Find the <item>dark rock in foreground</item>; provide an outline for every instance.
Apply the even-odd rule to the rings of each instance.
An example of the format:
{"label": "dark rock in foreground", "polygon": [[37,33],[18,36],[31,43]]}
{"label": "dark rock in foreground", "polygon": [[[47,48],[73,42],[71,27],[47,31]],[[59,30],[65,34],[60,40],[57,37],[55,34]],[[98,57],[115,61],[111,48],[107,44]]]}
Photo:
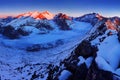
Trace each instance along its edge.
{"label": "dark rock in foreground", "polygon": [[85,40],[84,41],[83,40],[79,46],[78,44],[78,46],[75,50],[75,54],[79,56],[84,56],[82,57],[87,58],[91,56],[94,56],[96,51],[97,51],[97,47],[91,45],[89,41]]}

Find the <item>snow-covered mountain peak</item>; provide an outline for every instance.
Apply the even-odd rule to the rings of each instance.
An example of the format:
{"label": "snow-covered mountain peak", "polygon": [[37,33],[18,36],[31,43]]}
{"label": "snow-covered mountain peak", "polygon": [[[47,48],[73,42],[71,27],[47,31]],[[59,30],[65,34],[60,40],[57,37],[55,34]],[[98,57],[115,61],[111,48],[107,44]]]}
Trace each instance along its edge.
{"label": "snow-covered mountain peak", "polygon": [[36,19],[53,19],[54,16],[55,15],[47,11],[42,12],[36,11],[32,11],[34,12],[29,12],[18,15],[17,18],[29,16],[30,17],[32,17]]}
{"label": "snow-covered mountain peak", "polygon": [[54,15],[55,14],[53,14],[48,11],[45,11],[40,14],[44,15],[47,19],[53,19]]}
{"label": "snow-covered mountain peak", "polygon": [[41,13],[43,14],[54,15],[48,11],[45,11]]}
{"label": "snow-covered mountain peak", "polygon": [[70,18],[67,14],[59,13],[54,17],[57,18],[62,19],[71,20],[71,16]]}
{"label": "snow-covered mountain peak", "polygon": [[88,13],[90,14],[86,14],[82,16],[76,18],[77,21],[87,22],[92,24],[93,26],[99,21],[105,18],[100,15],[101,14],[95,13]]}
{"label": "snow-covered mountain peak", "polygon": [[[12,79],[13,80],[76,80],[80,79],[85,80],[120,80],[120,18],[118,17],[109,17],[111,18],[104,17],[97,13],[94,13],[86,14],[82,16],[75,18],[77,17],[70,17],[70,16],[63,13],[56,14],[55,16],[51,13],[47,11],[41,12],[37,11],[33,11],[18,15],[17,17],[11,17],[0,19],[0,52],[1,50],[0,57],[0,80]],[[103,76],[106,75],[108,76]],[[111,79],[114,78],[116,79]]]}
{"label": "snow-covered mountain peak", "polygon": [[99,20],[102,20],[103,18],[103,16],[97,13],[96,16]]}

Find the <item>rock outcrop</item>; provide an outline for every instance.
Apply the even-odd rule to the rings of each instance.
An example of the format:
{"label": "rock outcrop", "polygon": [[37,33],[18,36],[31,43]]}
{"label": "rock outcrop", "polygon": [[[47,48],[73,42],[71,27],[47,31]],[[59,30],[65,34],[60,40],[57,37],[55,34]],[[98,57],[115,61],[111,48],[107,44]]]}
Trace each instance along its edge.
{"label": "rock outcrop", "polygon": [[[114,35],[116,35],[114,33],[110,32],[109,31],[107,35],[105,33],[108,29],[112,30],[116,30],[117,31],[115,26],[111,25],[112,24],[114,23],[110,21],[110,24],[106,24],[106,21],[108,21],[108,19],[104,19],[102,20],[95,25],[96,28],[94,32],[87,38],[82,41],[75,49],[67,59],[65,59],[61,62],[59,68],[59,72],[58,70],[54,76],[56,77],[52,77],[52,78],[48,80],[63,80],[58,77],[62,75],[60,74],[65,70],[69,71],[72,74],[68,76],[70,77],[66,77],[68,78],[64,80],[120,80],[119,76],[109,71],[106,71],[99,68],[98,65],[95,60],[97,56],[97,51],[99,51],[97,46],[93,45],[91,45],[91,41],[95,39],[100,36],[104,35],[104,34],[107,36],[105,37],[106,36],[104,36],[100,38],[99,37],[99,42],[101,42],[102,43],[106,37],[107,37]],[[86,60],[90,57],[92,57],[93,58],[89,67],[88,66],[85,60]],[[120,31],[118,31],[118,39],[120,42]],[[83,57],[83,61],[81,58],[79,59],[80,56]],[[49,76],[51,75],[53,74],[49,74]],[[81,63],[80,64],[80,65],[77,64]]]}
{"label": "rock outcrop", "polygon": [[93,46],[91,46],[90,42],[86,40],[85,40],[80,43],[82,44],[79,44],[77,48],[75,50],[75,54],[79,56],[84,56],[82,57],[87,58],[91,56],[95,56],[96,50],[97,52],[97,47]]}

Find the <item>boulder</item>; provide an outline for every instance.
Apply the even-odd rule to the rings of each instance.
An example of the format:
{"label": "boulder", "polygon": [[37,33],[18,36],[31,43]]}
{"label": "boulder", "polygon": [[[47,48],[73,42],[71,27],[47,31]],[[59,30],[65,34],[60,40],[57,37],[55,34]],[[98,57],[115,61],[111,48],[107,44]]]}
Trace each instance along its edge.
{"label": "boulder", "polygon": [[100,70],[94,60],[90,67],[88,71],[88,72],[87,76],[85,80],[113,80],[113,74],[112,73],[108,71]]}
{"label": "boulder", "polygon": [[86,64],[85,63],[81,64],[81,65],[76,67],[75,69],[75,73],[73,73],[73,74],[70,78],[69,80],[79,80],[77,79],[85,80],[88,70]]}
{"label": "boulder", "polygon": [[95,56],[96,52],[98,51],[97,47],[93,46],[92,46],[90,42],[86,40],[85,40],[81,42],[75,50],[75,54],[79,56],[84,56],[82,57],[87,58],[91,56]]}

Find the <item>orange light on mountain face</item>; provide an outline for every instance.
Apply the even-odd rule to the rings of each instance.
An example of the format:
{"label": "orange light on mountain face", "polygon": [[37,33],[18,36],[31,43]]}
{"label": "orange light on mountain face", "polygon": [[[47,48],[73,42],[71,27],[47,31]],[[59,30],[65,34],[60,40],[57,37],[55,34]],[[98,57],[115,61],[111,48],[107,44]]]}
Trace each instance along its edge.
{"label": "orange light on mountain face", "polygon": [[106,24],[107,28],[112,30],[116,30],[115,26],[116,26],[111,20],[107,20]]}
{"label": "orange light on mountain face", "polygon": [[33,12],[29,12],[22,14],[21,14],[15,17],[18,18],[25,16],[23,17],[25,17],[29,16],[34,18],[35,19],[52,19],[54,16],[55,15],[47,11],[43,12],[35,11]]}
{"label": "orange light on mountain face", "polygon": [[120,26],[120,21],[117,17],[114,21],[114,23],[118,26]]}

